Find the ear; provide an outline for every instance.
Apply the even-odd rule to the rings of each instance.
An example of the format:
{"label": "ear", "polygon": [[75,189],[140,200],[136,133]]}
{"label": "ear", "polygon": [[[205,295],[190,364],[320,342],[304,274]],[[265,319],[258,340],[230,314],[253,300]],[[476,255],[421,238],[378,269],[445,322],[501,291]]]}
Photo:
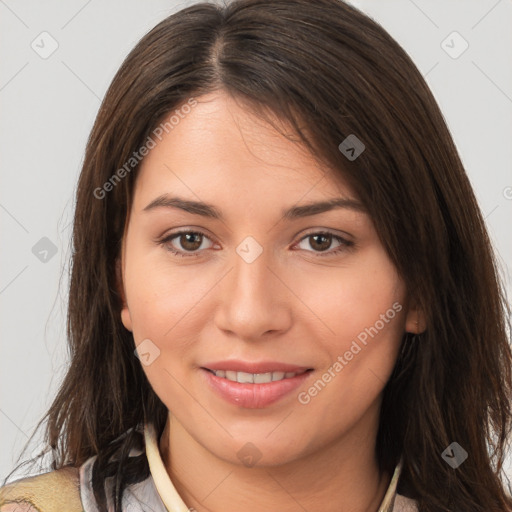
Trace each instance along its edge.
{"label": "ear", "polygon": [[426,329],[426,320],[424,312],[422,308],[415,304],[411,304],[406,317],[405,328],[406,332],[417,334],[423,333]]}
{"label": "ear", "polygon": [[119,257],[116,261],[116,287],[119,294],[121,298],[122,303],[121,314],[121,319],[124,326],[127,330],[132,331],[132,322],[130,313],[127,305],[125,292],[124,291],[124,287],[122,273],[122,267],[121,260]]}

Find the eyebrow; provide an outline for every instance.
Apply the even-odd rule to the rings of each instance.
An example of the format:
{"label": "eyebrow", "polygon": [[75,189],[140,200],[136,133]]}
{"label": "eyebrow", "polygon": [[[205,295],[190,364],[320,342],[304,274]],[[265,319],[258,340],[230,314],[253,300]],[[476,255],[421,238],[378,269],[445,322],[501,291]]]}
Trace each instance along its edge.
{"label": "eyebrow", "polygon": [[[224,219],[222,213],[212,205],[204,202],[189,200],[177,197],[174,197],[164,194],[151,201],[142,211],[147,212],[160,208],[173,208],[180,209],[189,213],[220,220]],[[284,219],[291,220],[301,218],[318,214],[338,208],[342,208],[349,209],[364,213],[367,211],[363,204],[356,200],[348,198],[335,198],[330,200],[318,202],[314,202],[299,206],[294,206],[284,211],[282,215]]]}

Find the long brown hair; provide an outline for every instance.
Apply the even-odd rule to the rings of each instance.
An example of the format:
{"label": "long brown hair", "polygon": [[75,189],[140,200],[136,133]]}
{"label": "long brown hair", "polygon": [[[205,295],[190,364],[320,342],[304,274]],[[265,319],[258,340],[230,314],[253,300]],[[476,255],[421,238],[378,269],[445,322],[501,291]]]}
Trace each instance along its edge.
{"label": "long brown hair", "polygon": [[[46,438],[54,454],[52,469],[81,464],[91,456],[98,455],[94,471],[95,496],[105,509],[104,479],[111,474],[117,478],[114,495],[117,511],[125,485],[149,476],[145,457],[126,458],[132,447],[141,442],[138,428],[146,419],[161,434],[168,412],[150,386],[135,354],[133,336],[120,322],[121,299],[116,283],[116,266],[138,166],[109,187],[103,187],[145,142],[160,121],[189,100],[222,88],[266,120],[274,114],[285,122],[318,160],[349,181],[370,214],[382,242],[413,298],[425,313],[428,328],[412,344],[405,334],[401,353],[384,391],[377,442],[377,455],[381,470],[391,471],[403,457],[400,490],[416,500],[420,511],[503,512],[512,509],[512,500],[503,485],[503,459],[510,439],[512,386],[509,311],[482,215],[445,121],[425,81],[407,54],[383,28],[353,7],[339,0],[236,0],[224,6],[200,2],[166,18],[138,42],[119,69],[103,101],[89,139],[77,190],[67,332],[71,359],[70,368],[49,411],[40,422],[47,421]],[[440,455],[454,440],[468,452],[468,459],[455,470]],[[352,133],[366,145],[363,153],[350,162],[338,147]],[[115,450],[122,454],[118,464],[108,462]]]}

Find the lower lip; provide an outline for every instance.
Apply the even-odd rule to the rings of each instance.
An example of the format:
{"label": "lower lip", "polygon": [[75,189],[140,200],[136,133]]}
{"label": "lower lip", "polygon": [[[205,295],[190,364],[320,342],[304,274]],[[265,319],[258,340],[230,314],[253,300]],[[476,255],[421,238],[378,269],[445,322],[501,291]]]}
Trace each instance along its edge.
{"label": "lower lip", "polygon": [[236,406],[254,409],[263,408],[279,400],[290,393],[301,385],[309,376],[312,371],[307,371],[297,376],[267,383],[254,384],[234,382],[224,378],[218,377],[208,370],[201,369],[208,383],[213,389],[218,394],[227,401]]}

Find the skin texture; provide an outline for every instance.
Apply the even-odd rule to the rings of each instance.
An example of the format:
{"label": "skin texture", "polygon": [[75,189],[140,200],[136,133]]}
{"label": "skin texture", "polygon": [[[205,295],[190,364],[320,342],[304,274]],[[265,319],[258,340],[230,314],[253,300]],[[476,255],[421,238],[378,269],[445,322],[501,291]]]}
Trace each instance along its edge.
{"label": "skin texture", "polygon": [[[301,146],[288,140],[221,90],[198,98],[198,104],[153,148],[141,164],[123,243],[118,277],[125,304],[122,310],[122,324],[134,334],[135,346],[148,338],[161,352],[144,371],[157,394],[172,413],[160,441],[160,450],[169,475],[186,504],[200,511],[320,510],[324,512],[378,510],[392,475],[378,473],[375,446],[382,391],[393,369],[404,331],[417,332],[421,329],[421,315],[408,304],[405,286],[385,251],[367,213],[342,207],[291,221],[283,218],[284,208],[340,197],[358,200],[343,180],[320,166]],[[251,361],[276,361],[314,368],[301,387],[265,408],[251,409],[229,404],[205,385],[203,364],[228,359]],[[307,405],[297,400],[298,392],[308,390],[349,348],[359,334],[376,323],[396,302],[402,307]],[[163,193],[214,205],[225,217],[221,221],[171,208],[142,209]],[[261,255],[249,264],[235,250],[247,236],[252,236],[264,250]],[[256,447],[261,457],[253,467],[245,466],[236,454],[248,441]],[[183,227],[206,234],[189,242],[179,236],[161,246],[156,242]],[[310,235],[326,230],[354,244],[348,247],[333,238],[315,240]],[[190,251],[185,257],[174,256],[168,248]]]}

